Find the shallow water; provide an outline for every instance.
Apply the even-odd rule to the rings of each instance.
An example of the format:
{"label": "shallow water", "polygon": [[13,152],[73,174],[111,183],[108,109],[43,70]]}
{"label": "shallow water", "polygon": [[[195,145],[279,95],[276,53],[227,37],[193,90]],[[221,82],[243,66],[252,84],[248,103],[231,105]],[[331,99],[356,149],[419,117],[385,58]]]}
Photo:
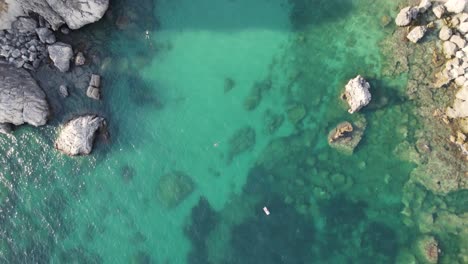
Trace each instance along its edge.
{"label": "shallow water", "polygon": [[[98,138],[92,156],[71,158],[58,154],[52,147],[57,129],[53,126],[37,129],[22,127],[15,132],[15,138],[1,138],[2,190],[6,197],[1,214],[1,229],[4,260],[13,263],[394,263],[401,252],[410,248],[415,230],[406,226],[401,215],[403,187],[415,165],[402,160],[393,150],[403,141],[411,142],[418,124],[411,112],[414,106],[404,98],[405,78],[390,80],[381,77],[382,56],[377,43],[393,29],[381,27],[381,16],[394,14],[395,5],[392,1],[340,0],[287,1],[283,0],[198,0],[171,0],[148,1],[139,5],[123,0],[115,2],[112,12],[101,25],[93,28],[102,39],[106,56],[101,71],[104,80],[103,101],[97,109],[83,102],[84,109],[95,109],[107,118],[111,139]],[[341,121],[351,121],[364,117],[368,124],[363,139],[353,155],[344,155],[328,147],[327,132]],[[364,75],[371,83],[374,102],[359,114],[350,115],[338,96],[348,80],[358,74]],[[170,208],[165,207],[159,190],[180,193],[178,188],[167,190],[160,186],[162,176],[174,171],[184,172],[193,183],[193,192]],[[128,18],[117,28],[113,23],[120,15]],[[261,210],[266,205],[271,213],[268,217]]]}

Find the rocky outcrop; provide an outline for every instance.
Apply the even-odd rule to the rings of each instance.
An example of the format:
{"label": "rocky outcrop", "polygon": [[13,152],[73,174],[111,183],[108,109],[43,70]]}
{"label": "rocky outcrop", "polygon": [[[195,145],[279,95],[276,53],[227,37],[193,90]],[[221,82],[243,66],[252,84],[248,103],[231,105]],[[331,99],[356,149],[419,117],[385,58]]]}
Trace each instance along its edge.
{"label": "rocky outcrop", "polygon": [[369,103],[371,99],[371,95],[369,91],[370,85],[362,76],[358,75],[358,76],[350,80],[345,87],[345,92],[342,97],[347,101],[350,107],[351,108],[347,111],[351,114],[358,111]]}
{"label": "rocky outcrop", "polygon": [[396,25],[399,26],[406,26],[410,24],[412,20],[416,18],[419,12],[417,8],[409,6],[400,10],[395,20]]}
{"label": "rocky outcrop", "polygon": [[55,66],[62,72],[66,72],[69,70],[70,66],[70,61],[73,56],[73,51],[71,45],[60,42],[55,43],[55,44],[48,46],[48,50],[50,59],[53,61]]}
{"label": "rocky outcrop", "polygon": [[23,69],[18,69],[10,65],[0,63],[0,123],[9,123],[15,125],[21,125],[25,123],[35,126],[40,126],[46,124],[49,110],[45,94],[28,72]]}
{"label": "rocky outcrop", "polygon": [[83,27],[83,26],[97,21],[102,18],[109,5],[109,0],[84,0],[80,1],[70,0],[18,0],[26,13],[31,12],[37,13],[41,16],[51,25],[54,30],[56,30],[65,23],[71,29],[77,29]]}
{"label": "rocky outcrop", "polygon": [[93,115],[84,115],[71,120],[62,128],[58,137],[55,143],[55,148],[64,153],[71,156],[80,155],[87,155],[91,153],[93,147],[93,143],[95,136],[97,130],[105,126],[105,122],[104,118]]}
{"label": "rocky outcrop", "polygon": [[86,95],[91,98],[96,100],[100,100],[100,85],[101,81],[100,80],[100,76],[92,73],[88,88],[87,89]]}
{"label": "rocky outcrop", "polygon": [[457,14],[463,12],[463,11],[465,8],[468,1],[468,0],[449,0],[445,3],[445,7],[448,12],[456,13]]}
{"label": "rocky outcrop", "polygon": [[425,32],[426,34],[427,28],[426,26],[425,26],[416,26],[408,33],[407,38],[409,40],[414,43],[417,43],[422,37],[423,39]]}
{"label": "rocky outcrop", "polygon": [[359,118],[354,124],[354,125],[349,122],[343,122],[339,124],[333,129],[329,132],[328,137],[328,142],[331,147],[336,149],[346,154],[352,154],[362,138],[364,131],[366,127],[366,120],[363,118]]}

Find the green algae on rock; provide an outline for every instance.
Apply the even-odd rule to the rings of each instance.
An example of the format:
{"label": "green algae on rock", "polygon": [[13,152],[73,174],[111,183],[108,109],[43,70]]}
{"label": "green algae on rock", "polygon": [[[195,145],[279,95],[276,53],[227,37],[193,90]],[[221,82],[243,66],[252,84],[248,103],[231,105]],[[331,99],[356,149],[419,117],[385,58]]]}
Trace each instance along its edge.
{"label": "green algae on rock", "polygon": [[156,194],[159,201],[165,208],[171,209],[177,206],[186,198],[193,192],[194,187],[194,183],[190,176],[185,173],[181,171],[172,171],[161,176],[158,181],[156,188]]}
{"label": "green algae on rock", "polygon": [[339,124],[333,129],[329,132],[328,137],[328,142],[331,147],[336,149],[346,154],[352,154],[355,148],[357,147],[363,136],[367,123],[365,118],[361,117],[356,121],[352,124],[348,122],[343,122]]}
{"label": "green algae on rock", "polygon": [[250,150],[254,147],[256,140],[256,134],[254,129],[250,126],[246,126],[241,128],[234,132],[234,133],[230,138],[228,142],[228,153],[227,158],[228,164],[238,155]]}

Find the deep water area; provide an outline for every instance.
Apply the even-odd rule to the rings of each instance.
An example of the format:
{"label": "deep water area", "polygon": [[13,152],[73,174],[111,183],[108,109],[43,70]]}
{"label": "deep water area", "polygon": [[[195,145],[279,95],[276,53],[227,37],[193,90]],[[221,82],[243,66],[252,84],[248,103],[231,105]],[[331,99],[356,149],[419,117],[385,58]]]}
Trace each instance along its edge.
{"label": "deep water area", "polygon": [[[0,137],[0,172],[2,204],[0,210],[0,263],[266,263],[425,263],[415,243],[425,235],[436,236],[442,253],[438,263],[460,263],[463,244],[455,234],[442,228],[437,232],[420,229],[408,220],[409,212],[433,211],[443,202],[456,215],[467,214],[466,190],[442,197],[431,193],[419,184],[409,181],[411,172],[418,166],[409,157],[421,124],[414,112],[416,104],[408,99],[405,92],[407,77],[387,78],[381,72],[388,54],[384,54],[378,43],[395,28],[382,20],[396,15],[398,2],[385,0],[112,0],[110,9],[101,22],[85,27],[77,38],[86,39],[101,67],[97,70],[103,77],[102,102],[89,102],[76,88],[69,99],[52,98],[55,121],[42,128],[20,127],[9,137]],[[53,148],[58,122],[83,112],[99,113],[107,119],[109,137],[97,137],[91,156],[66,157]],[[352,154],[339,152],[328,145],[327,134],[341,121],[365,123],[363,138]],[[350,114],[340,96],[347,82],[359,74],[364,76],[371,84],[372,103],[358,113]],[[263,207],[268,207],[270,215],[264,214]]]}

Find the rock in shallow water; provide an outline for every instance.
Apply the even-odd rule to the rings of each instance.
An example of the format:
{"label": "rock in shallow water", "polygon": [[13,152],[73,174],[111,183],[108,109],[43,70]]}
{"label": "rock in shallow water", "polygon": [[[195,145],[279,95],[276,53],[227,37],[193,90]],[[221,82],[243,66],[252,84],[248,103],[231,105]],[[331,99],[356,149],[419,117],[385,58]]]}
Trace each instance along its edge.
{"label": "rock in shallow water", "polygon": [[70,66],[70,59],[71,59],[73,55],[73,51],[71,45],[60,42],[55,43],[55,44],[48,46],[48,50],[50,59],[53,61],[55,66],[62,72],[66,72],[69,70]]}
{"label": "rock in shallow water", "polygon": [[44,125],[47,121],[47,117],[49,113],[49,108],[47,103],[45,94],[36,82],[26,70],[14,68],[14,66],[0,63],[0,123],[8,123],[16,125],[20,125],[27,123],[36,126]]}
{"label": "rock in shallow water", "polygon": [[351,108],[347,111],[351,114],[358,111],[369,103],[371,99],[371,95],[369,91],[370,85],[362,76],[358,75],[358,76],[350,80],[345,87],[345,92],[344,97],[347,101],[350,107]]}
{"label": "rock in shallow water", "polygon": [[160,177],[158,181],[156,192],[157,197],[163,206],[169,209],[173,208],[180,204],[183,200],[191,194],[194,188],[194,184],[192,179],[188,175],[183,172],[179,171],[172,171]]}
{"label": "rock in shallow water", "polygon": [[408,32],[407,39],[414,43],[416,43],[421,39],[423,38],[425,33],[426,33],[427,29],[427,27],[425,26],[416,26],[418,27],[414,27],[409,33]]}
{"label": "rock in shallow water", "polygon": [[71,120],[63,127],[55,143],[55,148],[64,153],[71,156],[78,155],[87,155],[92,152],[93,143],[95,136],[97,130],[105,126],[105,122],[104,118],[93,115],[84,115]]}
{"label": "rock in shallow water", "polygon": [[409,25],[412,20],[416,17],[418,13],[418,9],[410,6],[409,6],[400,10],[395,20],[396,25],[399,26],[405,26]]}
{"label": "rock in shallow water", "polygon": [[448,0],[445,4],[446,10],[449,12],[457,13],[461,13],[465,8],[467,3],[468,3],[468,0]]}

